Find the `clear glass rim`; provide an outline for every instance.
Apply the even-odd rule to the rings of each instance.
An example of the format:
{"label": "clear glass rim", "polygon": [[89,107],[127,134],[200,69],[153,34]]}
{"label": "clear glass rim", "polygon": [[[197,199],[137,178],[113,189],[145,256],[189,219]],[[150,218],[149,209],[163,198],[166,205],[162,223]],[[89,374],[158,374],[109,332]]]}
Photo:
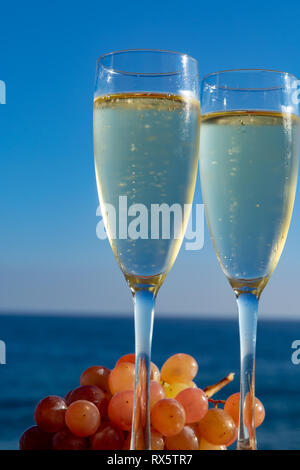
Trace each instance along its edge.
{"label": "clear glass rim", "polygon": [[124,49],[103,54],[97,58],[97,65],[101,67],[110,73],[114,74],[118,74],[130,76],[143,76],[154,77],[176,75],[181,74],[184,72],[181,70],[166,72],[156,72],[152,73],[129,71],[119,70],[112,67],[108,67],[103,64],[103,59],[110,56],[115,56],[120,54],[140,52],[143,53],[162,53],[170,55],[185,57],[190,61],[191,61],[197,66],[198,62],[195,58],[188,54],[180,52],[161,49]]}
{"label": "clear glass rim", "polygon": [[208,87],[216,89],[220,89],[232,91],[269,91],[278,90],[283,88],[282,86],[268,87],[261,87],[247,88],[239,87],[221,86],[217,84],[210,84],[207,80],[209,77],[216,76],[228,73],[245,72],[264,72],[272,74],[282,75],[290,78],[297,81],[298,80],[296,76],[288,72],[270,69],[254,68],[242,68],[240,69],[233,69],[223,70],[206,74],[202,79],[202,83],[206,83]]}

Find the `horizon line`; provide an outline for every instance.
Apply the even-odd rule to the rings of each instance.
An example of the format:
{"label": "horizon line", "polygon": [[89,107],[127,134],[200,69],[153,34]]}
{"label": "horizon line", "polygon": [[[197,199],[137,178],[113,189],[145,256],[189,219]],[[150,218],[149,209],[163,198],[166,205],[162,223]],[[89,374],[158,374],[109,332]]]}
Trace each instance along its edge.
{"label": "horizon line", "polygon": [[[29,310],[17,310],[7,309],[9,310],[0,309],[0,317],[8,316],[55,317],[72,317],[105,318],[109,318],[113,317],[118,318],[130,319],[134,320],[134,316],[133,312],[111,311],[112,312],[96,311],[88,311],[86,312],[82,310],[39,310],[35,309],[31,311]],[[182,312],[178,313],[164,312],[156,313],[155,320],[160,318],[167,319],[178,319],[201,320],[201,319],[208,320],[220,320],[224,321],[229,320],[238,320],[238,313],[233,314],[228,312],[195,313],[191,312],[186,313]],[[270,313],[262,313],[257,320],[270,321],[300,321],[300,315],[286,315]]]}

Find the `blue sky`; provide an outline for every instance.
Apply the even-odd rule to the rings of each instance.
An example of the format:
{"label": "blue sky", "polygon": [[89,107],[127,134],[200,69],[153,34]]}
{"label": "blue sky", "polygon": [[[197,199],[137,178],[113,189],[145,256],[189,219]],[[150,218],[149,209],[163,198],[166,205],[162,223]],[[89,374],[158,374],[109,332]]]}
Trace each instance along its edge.
{"label": "blue sky", "polygon": [[[251,67],[284,70],[300,76],[299,48],[300,44],[300,4],[295,0],[279,6],[266,1],[224,2],[174,1],[129,2],[63,1],[41,2],[29,0],[25,2],[2,2],[0,9],[0,79],[7,83],[7,105],[0,105],[0,169],[1,191],[0,207],[1,221],[0,311],[103,312],[130,312],[132,308],[129,291],[114,259],[107,241],[98,241],[95,234],[97,198],[93,164],[92,131],[92,103],[96,58],[104,52],[129,48],[160,48],[186,52],[198,59],[201,76],[220,69]],[[158,297],[157,310],[162,313],[177,313],[234,315],[236,311],[233,294],[219,267],[206,232],[205,246],[200,252],[190,252],[182,250]],[[298,193],[292,223],[286,247],[279,264],[261,300],[261,316],[297,316],[300,312],[298,295],[300,274],[300,197]],[[199,184],[194,197],[200,202]]]}

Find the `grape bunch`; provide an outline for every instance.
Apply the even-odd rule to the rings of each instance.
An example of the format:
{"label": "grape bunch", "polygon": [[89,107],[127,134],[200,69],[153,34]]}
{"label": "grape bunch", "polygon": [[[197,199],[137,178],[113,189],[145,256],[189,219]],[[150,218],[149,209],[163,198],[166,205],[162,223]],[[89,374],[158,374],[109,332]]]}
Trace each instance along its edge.
{"label": "grape bunch", "polygon": [[[34,414],[36,425],[29,428],[21,436],[19,446],[21,450],[130,450],[130,445],[134,398],[135,354],[127,354],[119,359],[112,370],[102,366],[92,366],[85,370],[80,377],[80,386],[71,391],[63,398],[51,395],[43,399],[37,404]],[[191,355],[179,353],[169,357],[160,370],[151,361],[150,386],[151,439],[151,450],[226,450],[237,438],[237,429],[239,421],[239,411],[240,393],[234,393],[225,401],[210,398],[233,379],[234,374],[230,374],[220,382],[202,389],[193,381],[198,371],[198,364]],[[262,404],[256,397],[255,406],[255,423],[256,427],[262,424],[266,413]],[[247,427],[250,422],[250,401],[247,395],[244,408],[244,420]]]}

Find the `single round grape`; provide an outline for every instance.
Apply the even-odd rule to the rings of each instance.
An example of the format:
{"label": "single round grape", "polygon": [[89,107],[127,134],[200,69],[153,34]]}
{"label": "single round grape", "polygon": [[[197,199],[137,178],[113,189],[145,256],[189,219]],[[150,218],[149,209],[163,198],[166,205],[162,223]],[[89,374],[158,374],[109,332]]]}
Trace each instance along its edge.
{"label": "single round grape", "polygon": [[171,450],[198,450],[199,446],[199,443],[194,431],[190,426],[184,426],[181,432],[173,436],[169,436],[165,438],[165,443],[166,449]]}
{"label": "single round grape", "polygon": [[39,428],[46,432],[53,433],[57,432],[64,428],[65,424],[65,416],[67,405],[64,399],[57,396],[51,395],[41,400],[36,407],[34,414],[34,418]]}
{"label": "single round grape", "polygon": [[86,386],[81,386],[73,390],[69,396],[67,402],[68,407],[72,403],[79,400],[85,400],[91,402],[95,404],[99,410],[101,417],[107,416],[107,410],[109,401],[104,391],[98,387],[94,385],[84,385]]}
{"label": "single round grape", "polygon": [[159,432],[165,436],[172,436],[177,434],[183,429],[185,422],[185,413],[184,409],[181,404],[174,399],[164,398],[166,399],[159,400],[153,407],[151,413],[151,423],[154,428]]}
{"label": "single round grape", "polygon": [[114,425],[110,423],[104,423],[98,430],[91,438],[91,446],[93,450],[121,450],[123,446],[124,442],[124,433]]}
{"label": "single round grape", "polygon": [[151,429],[151,450],[164,450],[164,439],[162,434],[158,432],[154,429]]}
{"label": "single round grape", "polygon": [[88,443],[86,438],[76,436],[69,431],[68,429],[63,429],[65,430],[60,431],[53,436],[53,450],[86,450],[88,447]]}
{"label": "single round grape", "polygon": [[185,411],[186,417],[186,424],[194,423],[200,420],[204,417],[208,410],[208,399],[204,391],[198,388],[186,388],[179,393],[176,397],[176,400],[181,403]]}
{"label": "single round grape", "polygon": [[187,354],[182,353],[178,353],[170,357],[163,365],[161,369],[161,379],[165,382],[170,384],[175,383],[188,383],[193,380],[196,375],[198,370],[198,366],[196,360],[191,356]]}
{"label": "single round grape", "polygon": [[19,442],[19,450],[52,450],[52,438],[53,434],[44,432],[37,426],[32,426],[25,431],[21,436]]}
{"label": "single round grape", "polygon": [[119,428],[125,431],[131,431],[132,419],[133,414],[134,394],[134,390],[127,390],[118,393],[114,395],[111,399],[109,403],[108,410],[108,414],[110,421],[116,425]]}
{"label": "single round grape", "polygon": [[223,445],[215,445],[210,443],[203,438],[201,438],[200,441],[199,446],[199,450],[214,450],[218,451],[227,450],[227,447]]}
{"label": "single round grape", "polygon": [[[224,408],[225,411],[230,414],[234,421],[237,427],[239,424],[239,416],[240,396],[240,392],[230,395],[225,403]],[[259,427],[264,420],[265,416],[265,410],[263,405],[261,401],[257,398],[255,398],[255,427]],[[250,396],[248,393],[246,396],[244,408],[244,417],[245,425],[249,427],[250,421]]]}
{"label": "single round grape", "polygon": [[207,412],[203,418],[198,422],[198,430],[201,436],[202,437],[209,442],[216,445],[225,445],[233,439],[235,435],[236,431],[236,427],[234,422],[231,416],[226,412],[222,409],[216,408],[210,408]]}
{"label": "single round grape", "polygon": [[185,389],[189,387],[187,384],[181,383],[175,383],[169,384],[165,382],[163,385],[164,390],[167,398],[175,398],[178,394],[180,392]]}
{"label": "single round grape", "polygon": [[113,369],[110,374],[108,379],[110,390],[113,395],[119,392],[126,390],[134,390],[135,374],[135,367],[133,363],[127,362],[122,362]]}
{"label": "single round grape", "polygon": [[157,402],[161,399],[165,398],[165,394],[164,389],[162,385],[156,381],[151,381],[150,384],[150,409],[152,409],[156,402]]}
{"label": "single round grape", "polygon": [[79,400],[72,403],[68,408],[66,412],[65,418],[66,424],[70,431],[77,436],[82,437],[86,437],[94,434],[97,430],[100,424],[100,414],[98,408],[92,403],[86,400]]}
{"label": "single round grape", "polygon": [[[158,367],[152,362],[150,364],[150,380],[160,381],[160,372]],[[129,362],[133,364],[135,364],[135,354],[133,353],[129,354],[127,354],[121,357],[117,362],[115,366],[115,367],[121,363],[125,362]]]}
{"label": "single round grape", "polygon": [[84,386],[85,385],[93,385],[97,386],[106,392],[110,393],[110,391],[108,383],[108,378],[111,371],[107,368],[103,366],[91,366],[83,372],[80,378],[80,385]]}

